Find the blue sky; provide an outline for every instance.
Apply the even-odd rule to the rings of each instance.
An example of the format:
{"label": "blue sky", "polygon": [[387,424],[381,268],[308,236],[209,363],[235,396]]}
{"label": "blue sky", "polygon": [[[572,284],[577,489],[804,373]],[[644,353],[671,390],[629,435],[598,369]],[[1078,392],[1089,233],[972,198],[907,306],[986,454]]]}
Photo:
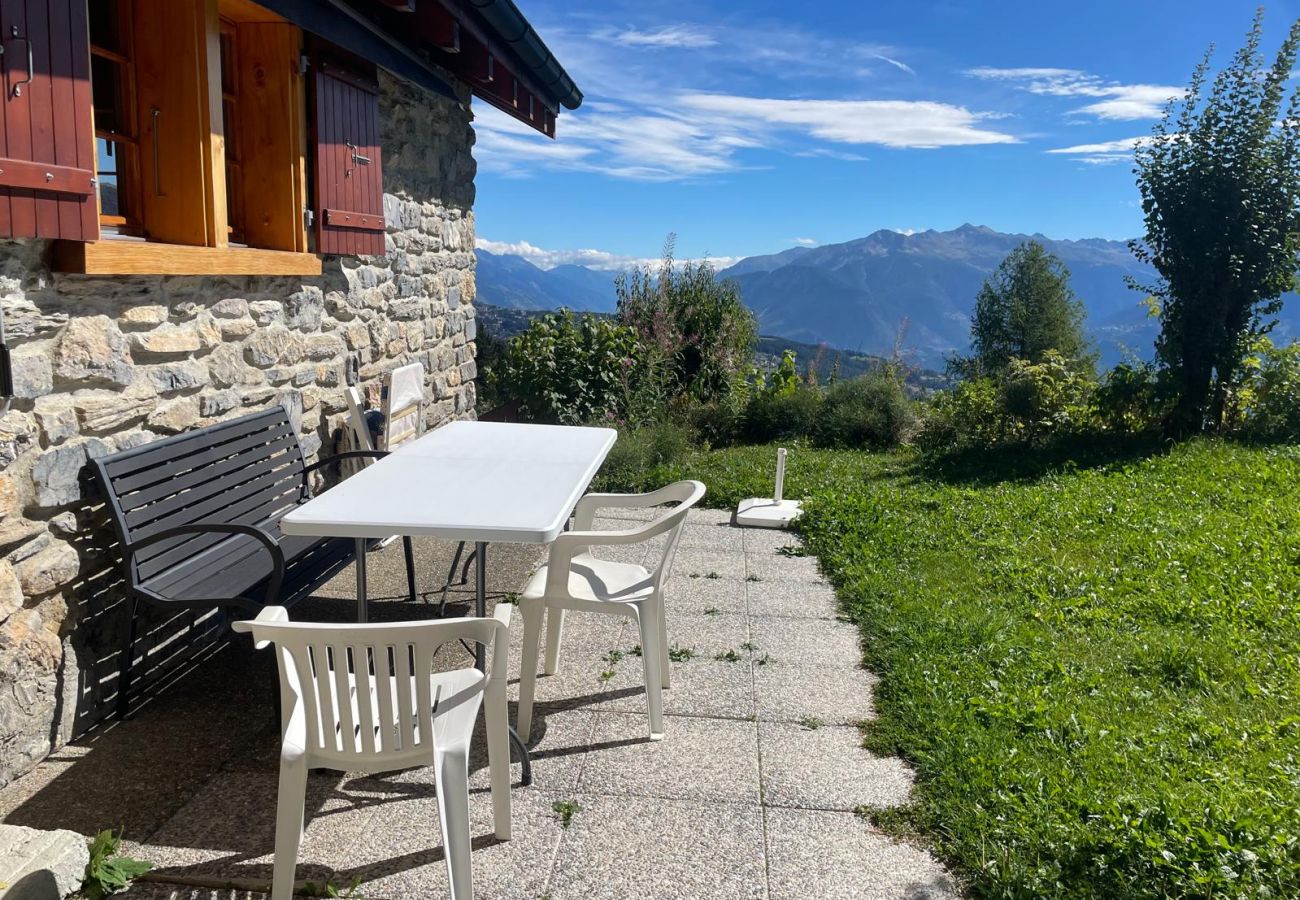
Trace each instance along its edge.
{"label": "blue sky", "polygon": [[[878,229],[950,229],[965,222],[1059,238],[1129,238],[1141,223],[1131,166],[1131,141],[1148,134],[1166,97],[1180,89],[1211,42],[1224,60],[1240,45],[1256,6],[1255,0],[948,0],[789,2],[517,0],[585,94],[584,106],[559,118],[557,141],[550,141],[479,102],[475,106],[479,169],[476,211],[480,247],[522,254],[545,267],[569,261],[610,269],[657,254],[668,231],[678,234],[678,256],[729,259],[862,237]],[[1273,0],[1266,7],[1266,51],[1273,52],[1300,4]]]}

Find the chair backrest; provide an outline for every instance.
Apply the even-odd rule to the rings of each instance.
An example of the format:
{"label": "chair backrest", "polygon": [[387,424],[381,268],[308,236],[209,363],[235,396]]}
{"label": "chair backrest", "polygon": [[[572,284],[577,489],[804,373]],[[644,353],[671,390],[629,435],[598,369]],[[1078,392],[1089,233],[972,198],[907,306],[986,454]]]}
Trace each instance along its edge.
{"label": "chair backrest", "polygon": [[671,484],[656,492],[667,502],[674,504],[645,526],[645,540],[667,533],[667,537],[657,564],[651,571],[654,587],[660,589],[670,572],[682,531],[689,511],[703,498],[706,489],[703,483],[696,481],[682,481]]}
{"label": "chair backrest", "polygon": [[376,449],[373,442],[369,424],[366,420],[364,406],[360,392],[355,386],[350,386],[345,389],[344,395],[348,408],[350,429],[352,434],[354,449],[365,451],[372,451]]}
{"label": "chair backrest", "polygon": [[[435,704],[440,715],[507,677],[508,618],[467,618],[384,624],[333,624],[290,621],[282,608],[269,608],[257,619],[232,623],[233,630],[252,633],[256,646],[276,645],[285,725],[289,729],[294,705],[303,717],[304,750],[312,759],[340,769],[395,768],[430,760],[434,747],[433,719]],[[461,640],[479,642],[494,648],[486,679],[473,680],[457,694],[434,696],[431,681],[434,654],[443,643]],[[279,621],[266,621],[268,615],[281,617]]]}
{"label": "chair backrest", "polygon": [[[298,504],[303,497],[305,460],[299,440],[284,409],[278,405],[264,411],[240,417],[92,461],[121,542],[125,547],[171,528],[198,523],[216,523],[267,526]],[[231,540],[230,535],[198,534],[160,540],[134,555],[133,583],[142,583],[192,561],[196,555]]]}
{"label": "chair backrest", "polygon": [[384,417],[383,450],[391,450],[418,437],[421,429],[424,394],[424,367],[417,362],[395,369],[388,375],[383,407]]}

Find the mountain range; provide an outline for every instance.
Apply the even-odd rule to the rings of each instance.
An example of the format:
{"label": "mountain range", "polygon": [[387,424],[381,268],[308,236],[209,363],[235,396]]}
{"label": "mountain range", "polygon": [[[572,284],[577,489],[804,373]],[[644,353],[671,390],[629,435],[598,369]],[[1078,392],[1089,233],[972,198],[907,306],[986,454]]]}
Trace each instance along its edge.
{"label": "mountain range", "polygon": [[[718,274],[738,281],[745,302],[757,315],[761,334],[870,354],[888,355],[897,344],[919,365],[940,369],[948,357],[968,350],[971,311],[980,285],[1015,247],[1032,237],[1061,259],[1070,270],[1072,287],[1087,309],[1087,328],[1105,366],[1127,355],[1150,358],[1159,324],[1147,314],[1143,294],[1128,287],[1127,278],[1143,284],[1155,282],[1154,271],[1137,261],[1125,242],[1098,239],[1055,240],[1039,235],[1005,234],[983,226],[965,225],[947,232],[930,230],[908,234],[883,229],[858,240],[746,258]],[[566,306],[579,311],[608,312],[614,310],[613,274],[570,265],[544,271],[523,258],[479,252],[477,297],[485,303],[517,309],[550,309]],[[1285,340],[1300,334],[1300,298],[1288,294],[1276,335]]]}

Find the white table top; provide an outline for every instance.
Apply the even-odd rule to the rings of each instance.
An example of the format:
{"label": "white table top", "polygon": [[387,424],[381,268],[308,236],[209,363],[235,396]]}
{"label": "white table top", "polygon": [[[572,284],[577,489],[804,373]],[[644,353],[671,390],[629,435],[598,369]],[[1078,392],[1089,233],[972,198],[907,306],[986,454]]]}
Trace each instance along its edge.
{"label": "white table top", "polygon": [[390,535],[431,536],[456,540],[519,543],[549,543],[557,537],[617,438],[614,429],[458,421],[445,425],[372,464],[282,517],[280,527],[284,534],[331,537],[382,538]]}

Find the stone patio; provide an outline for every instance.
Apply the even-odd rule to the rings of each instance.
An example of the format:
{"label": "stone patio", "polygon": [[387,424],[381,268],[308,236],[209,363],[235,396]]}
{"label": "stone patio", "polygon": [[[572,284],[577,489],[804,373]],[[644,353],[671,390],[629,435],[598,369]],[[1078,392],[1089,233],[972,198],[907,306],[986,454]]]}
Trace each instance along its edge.
{"label": "stone patio", "polygon": [[[886,806],[906,802],[912,777],[900,760],[876,758],[862,749],[858,723],[871,717],[873,677],[860,668],[857,630],[836,619],[836,599],[811,558],[791,554],[799,539],[787,533],[733,529],[726,513],[704,510],[690,514],[668,591],[669,641],[674,646],[673,687],[665,696],[667,739],[649,744],[636,630],[615,617],[568,615],[560,675],[538,680],[532,747],[534,784],[519,787],[519,765],[514,765],[513,840],[498,843],[492,835],[485,755],[479,739],[470,777],[476,896],[483,898],[935,898],[955,896],[952,880],[927,852],[883,835],[853,812],[861,805]],[[272,659],[238,639],[227,644],[120,724],[105,728],[54,754],[35,771],[0,791],[0,815],[9,824],[92,833],[106,827],[125,829],[127,853],[155,862],[156,870],[126,895],[135,898],[262,898],[271,873],[279,736],[275,722]],[[364,898],[446,897],[447,889],[431,770],[418,769],[381,776],[311,775],[298,878],[322,891],[327,884]],[[400,544],[373,554],[370,570],[373,620],[424,618],[436,610],[404,600]],[[498,546],[488,553],[491,599],[508,599],[544,557],[542,548]],[[294,613],[295,618],[348,621],[355,611],[350,570]],[[421,578],[440,583],[454,546],[417,541]],[[514,618],[511,672],[518,673],[522,621]],[[655,548],[618,549],[617,559],[642,562]],[[470,592],[454,590],[450,612],[467,610]],[[443,648],[442,665],[464,665],[465,655]],[[574,804],[567,828],[554,805]],[[626,522],[606,518],[597,527],[626,527]],[[512,720],[518,679],[511,677]]]}

